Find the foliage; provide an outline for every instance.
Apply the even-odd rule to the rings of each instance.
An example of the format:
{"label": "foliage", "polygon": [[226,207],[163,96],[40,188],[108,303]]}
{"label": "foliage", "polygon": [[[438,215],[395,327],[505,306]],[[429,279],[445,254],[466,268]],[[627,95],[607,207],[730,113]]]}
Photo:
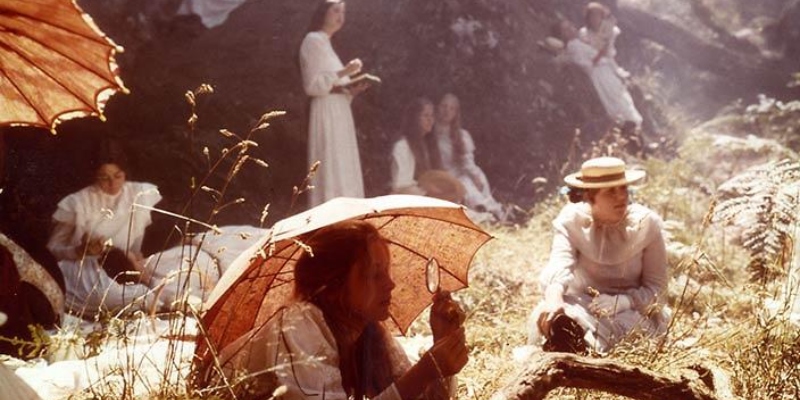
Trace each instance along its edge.
{"label": "foliage", "polygon": [[783,275],[791,259],[790,255],[793,243],[794,232],[798,219],[796,211],[800,194],[800,163],[787,160],[783,160],[754,167],[730,180],[720,187],[719,191],[728,197],[718,202],[714,210],[714,221],[743,227],[741,234],[743,247],[750,252],[749,268],[755,281],[764,282]]}
{"label": "foliage", "polygon": [[[774,138],[785,144],[790,148],[797,149],[800,144],[800,105],[800,101],[796,100],[785,102],[761,94],[758,97],[759,103],[751,105],[746,108],[744,116],[755,128],[759,136]],[[800,82],[800,74],[798,74],[795,82],[796,83]]]}
{"label": "foliage", "polygon": [[0,336],[0,342],[6,342],[16,347],[18,352],[17,356],[23,359],[30,359],[41,355],[46,352],[51,344],[51,339],[46,333],[44,329],[41,325],[28,325],[28,329],[32,335],[30,340],[19,339],[21,338],[11,338]]}

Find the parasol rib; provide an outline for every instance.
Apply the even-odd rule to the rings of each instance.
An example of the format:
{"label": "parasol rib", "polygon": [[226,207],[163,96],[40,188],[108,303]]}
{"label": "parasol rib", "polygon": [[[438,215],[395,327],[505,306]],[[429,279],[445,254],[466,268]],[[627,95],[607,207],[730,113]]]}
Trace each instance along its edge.
{"label": "parasol rib", "polygon": [[[465,224],[455,221],[448,219],[425,215],[425,219],[429,220],[436,221],[444,222],[451,225],[456,226],[462,227],[474,231],[482,231],[474,225]],[[393,220],[393,219],[405,217],[406,218],[416,218],[416,216],[406,214],[398,212],[381,212],[379,216],[384,217],[389,216],[394,218],[388,221],[387,224]],[[367,215],[362,219],[367,220],[370,218],[370,215]],[[490,239],[493,236],[488,235]],[[385,226],[385,224],[381,226]]]}
{"label": "parasol rib", "polygon": [[[99,73],[93,70],[93,66],[78,58],[73,58],[73,56],[64,52],[59,51],[55,48],[49,47],[48,49],[54,53],[58,54],[84,68],[88,72],[100,79],[108,83],[117,87],[121,87],[116,80],[111,80]],[[72,94],[79,98],[75,93],[67,88],[62,81],[58,80],[49,73],[37,66],[31,58],[26,56],[18,50],[16,46],[5,44],[3,47],[8,49],[18,55],[25,60],[35,68],[43,72],[50,77],[60,85],[66,89]],[[27,38],[35,41],[44,46],[42,42],[36,40],[32,37],[27,37]],[[111,64],[112,53],[108,58],[107,63]],[[94,104],[89,106],[94,108]],[[87,103],[81,99],[82,102]]]}
{"label": "parasol rib", "polygon": [[[11,84],[25,101],[36,113],[39,116],[40,120],[46,123],[49,123],[48,119],[45,117],[39,109],[35,107],[31,100],[21,89],[7,74],[4,70],[0,68],[0,73],[2,73]],[[4,46],[1,44],[0,42],[0,46]]]}
{"label": "parasol rib", "polygon": [[[109,80],[102,72],[102,68],[96,71],[96,65],[89,63],[84,59],[77,57],[71,53],[68,53],[49,46],[39,38],[27,34],[21,29],[10,29],[6,26],[5,31],[31,40],[45,47],[50,51],[63,57],[79,65],[99,78],[107,82],[114,83],[120,86],[118,82]],[[109,48],[109,54],[105,57],[109,67],[113,62],[114,55],[116,51],[116,45],[107,39],[102,41],[92,40],[91,41]],[[52,27],[76,36],[80,38],[86,39],[86,36],[76,34],[59,26],[52,26]],[[26,28],[33,28],[22,25]]]}
{"label": "parasol rib", "polygon": [[[384,240],[422,258],[427,259],[428,257],[406,246],[388,239],[384,239]],[[459,282],[466,286],[468,283],[456,276],[448,269],[440,265],[440,272],[442,270]]]}
{"label": "parasol rib", "polygon": [[[62,80],[59,79],[47,71],[37,65],[33,60],[14,48],[11,48],[7,45],[2,46],[9,49],[16,54],[30,65],[30,67],[39,71],[56,83],[63,89],[68,92],[82,103],[97,112],[101,111],[94,105],[94,98],[90,103],[85,100],[77,93],[65,85]],[[58,114],[53,118],[58,119]],[[99,77],[96,73],[89,71],[94,74]],[[59,115],[63,114],[65,112],[59,113]],[[105,78],[101,77],[101,79],[105,80]],[[33,104],[31,104],[32,108]]]}
{"label": "parasol rib", "polygon": [[22,14],[15,10],[10,9],[0,4],[0,15],[7,15],[11,17],[18,16],[22,16],[27,19],[45,24],[51,26],[56,27],[62,30],[92,41],[98,43],[112,45],[107,41],[111,40],[97,28],[92,18],[87,19],[82,16],[87,15],[79,6],[73,2],[73,4],[77,13],[76,17],[79,18],[90,26],[91,30],[97,35],[96,37],[88,36],[78,31],[71,29],[60,24],[54,24],[53,21],[44,19],[28,14]]}

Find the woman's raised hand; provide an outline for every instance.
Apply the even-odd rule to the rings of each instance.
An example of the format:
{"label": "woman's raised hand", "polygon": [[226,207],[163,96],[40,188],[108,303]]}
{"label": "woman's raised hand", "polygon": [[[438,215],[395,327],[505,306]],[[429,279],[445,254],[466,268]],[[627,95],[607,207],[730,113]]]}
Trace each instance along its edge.
{"label": "woman's raised hand", "polygon": [[351,76],[357,74],[362,70],[363,64],[360,59],[356,58],[347,63],[343,70],[340,72],[340,76]]}
{"label": "woman's raised hand", "polygon": [[465,318],[465,313],[458,304],[452,298],[448,291],[439,291],[434,294],[433,303],[430,312],[430,324],[434,339],[434,343],[439,341],[461,328]]}
{"label": "woman's raised hand", "polygon": [[458,329],[450,333],[436,342],[425,356],[430,357],[440,379],[457,374],[465,366],[468,361],[468,351],[466,344],[465,332],[463,327],[459,327]]}
{"label": "woman's raised hand", "polygon": [[101,254],[105,249],[105,245],[101,239],[91,238],[90,239],[88,235],[84,235],[82,242],[82,247],[86,255],[91,256],[97,256]]}
{"label": "woman's raised hand", "polygon": [[555,316],[559,314],[564,312],[564,306],[563,302],[548,301],[543,304],[543,308],[539,316],[537,323],[539,329],[542,334],[546,336],[549,335],[550,329],[551,324]]}

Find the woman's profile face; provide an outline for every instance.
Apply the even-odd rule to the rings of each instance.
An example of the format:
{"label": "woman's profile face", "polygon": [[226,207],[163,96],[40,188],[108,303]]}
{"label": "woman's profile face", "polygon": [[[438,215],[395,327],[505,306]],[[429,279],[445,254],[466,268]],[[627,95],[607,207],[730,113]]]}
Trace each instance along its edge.
{"label": "woman's profile face", "polygon": [[391,292],[396,286],[391,276],[390,265],[390,258],[388,247],[384,241],[378,238],[371,242],[369,248],[369,260],[365,260],[361,265],[357,265],[351,270],[346,287],[350,309],[369,322],[376,322],[386,320],[389,316],[389,309],[392,298]]}
{"label": "woman's profile face", "polygon": [[110,195],[115,195],[120,192],[126,180],[126,173],[116,164],[108,163],[100,166],[95,177],[95,185],[103,192]]}
{"label": "woman's profile face", "polygon": [[604,222],[613,223],[620,221],[626,215],[629,198],[627,185],[608,188],[602,188],[598,190],[591,205],[592,209],[592,215],[594,219]]}
{"label": "woman's profile face", "polygon": [[343,1],[332,6],[327,10],[323,26],[323,30],[329,33],[334,33],[341,29],[344,24],[345,20],[345,4]]}
{"label": "woman's profile face", "polygon": [[451,95],[446,95],[440,102],[438,106],[437,115],[438,121],[445,124],[449,124],[453,122],[457,116],[459,106],[458,101],[456,97]]}
{"label": "woman's profile face", "polygon": [[435,121],[434,108],[432,104],[426,104],[423,108],[418,117],[418,121],[419,127],[423,133],[423,134],[427,134],[431,132]]}

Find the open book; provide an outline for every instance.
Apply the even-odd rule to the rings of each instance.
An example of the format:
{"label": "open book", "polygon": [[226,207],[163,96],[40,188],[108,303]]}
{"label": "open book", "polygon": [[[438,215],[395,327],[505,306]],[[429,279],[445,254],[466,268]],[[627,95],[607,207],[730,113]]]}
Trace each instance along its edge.
{"label": "open book", "polygon": [[374,75],[367,73],[362,73],[351,77],[349,82],[340,86],[343,88],[349,88],[354,86],[363,82],[367,82],[371,86],[376,85],[381,83],[381,79]]}

